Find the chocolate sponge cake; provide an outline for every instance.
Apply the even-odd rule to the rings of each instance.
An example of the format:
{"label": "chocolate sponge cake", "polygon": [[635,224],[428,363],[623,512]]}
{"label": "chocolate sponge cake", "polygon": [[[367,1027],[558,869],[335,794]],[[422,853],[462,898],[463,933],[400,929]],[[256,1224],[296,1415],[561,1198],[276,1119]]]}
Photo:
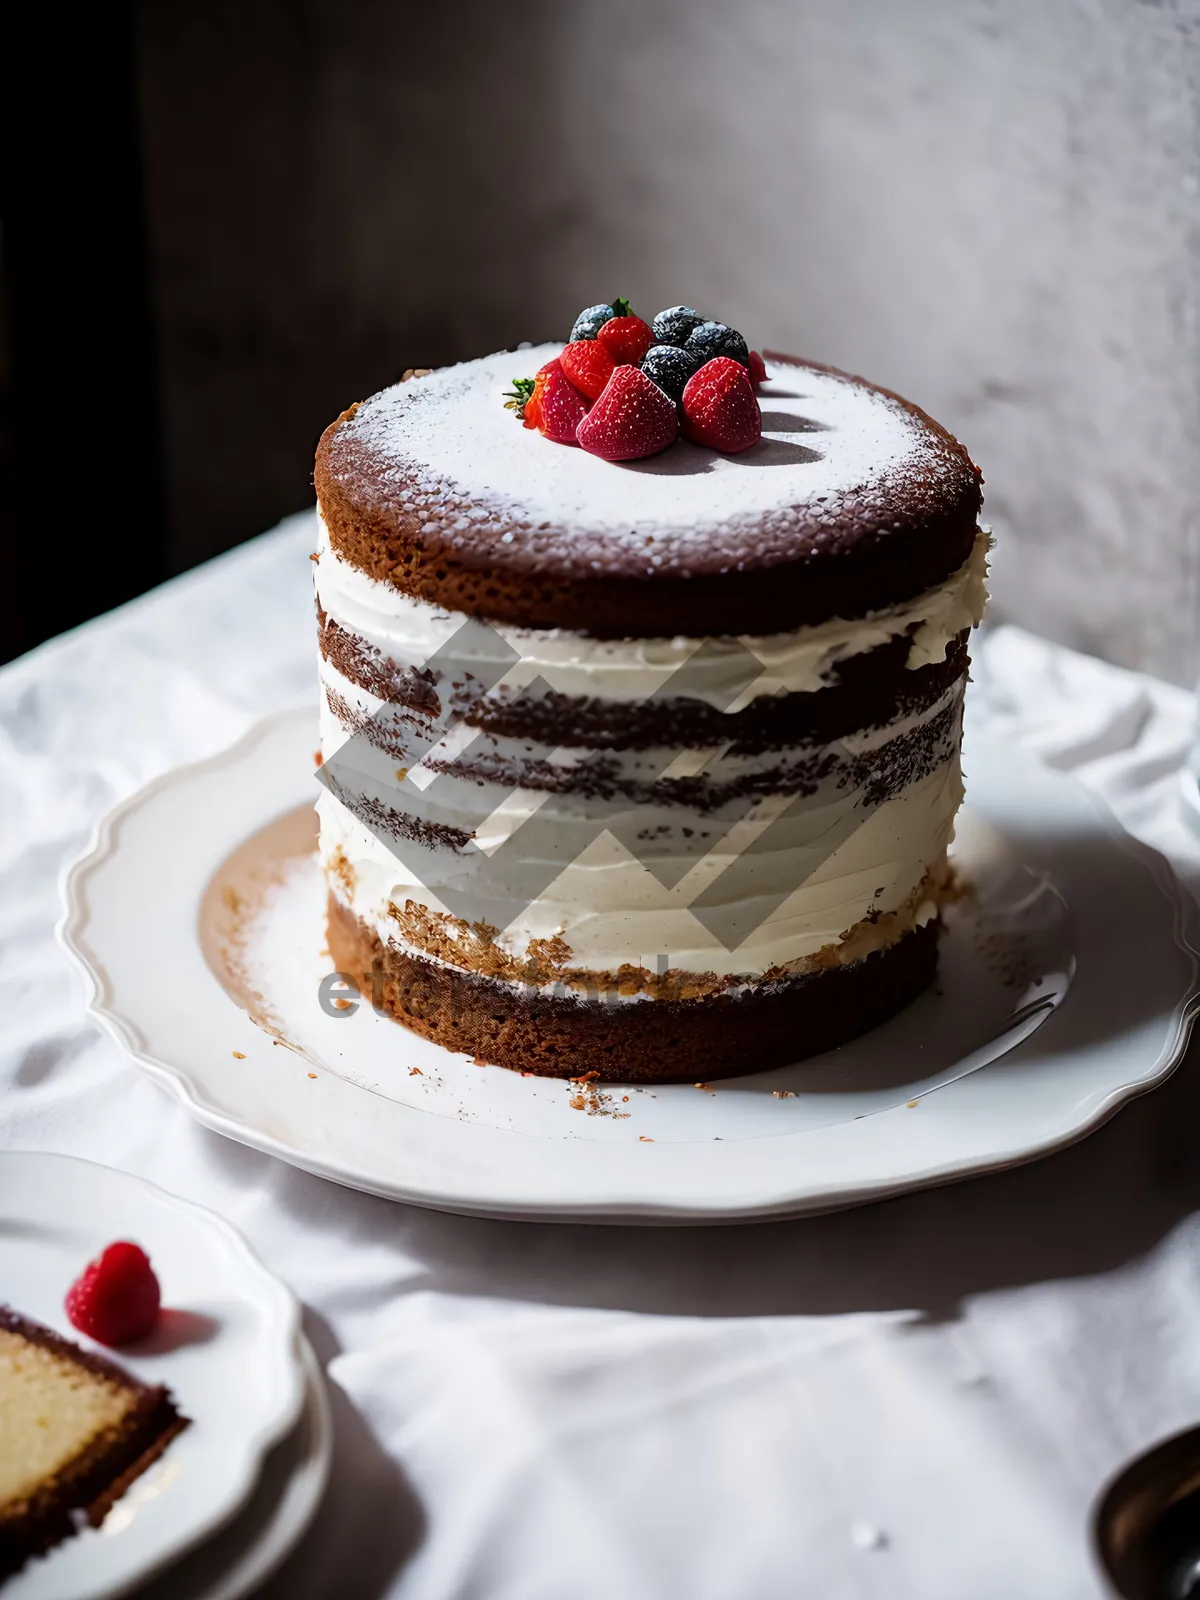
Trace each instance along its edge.
{"label": "chocolate sponge cake", "polygon": [[321,841],[333,959],[401,1023],[458,1051],[533,1073],[634,1081],[700,1080],[762,1069],[832,1047],[893,1015],[932,982],[953,819],[962,795],[959,758],[968,633],[983,613],[988,537],[978,526],[981,477],[962,446],[915,406],[854,376],[780,355],[766,358],[759,442],[728,456],[682,439],[648,460],[608,461],[517,426],[500,398],[521,366],[555,368],[561,345],[470,361],[396,386],[349,410],[324,433],[315,464],[321,531],[316,571],[322,695]]}

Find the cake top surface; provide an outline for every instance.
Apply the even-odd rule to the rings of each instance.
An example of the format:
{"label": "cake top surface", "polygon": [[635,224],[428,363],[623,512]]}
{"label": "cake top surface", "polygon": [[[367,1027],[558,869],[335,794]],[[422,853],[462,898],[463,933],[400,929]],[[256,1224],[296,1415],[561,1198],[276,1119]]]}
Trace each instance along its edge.
{"label": "cake top surface", "polygon": [[392,485],[401,496],[456,488],[469,498],[504,507],[517,520],[601,534],[607,544],[642,548],[644,532],[658,527],[702,545],[722,522],[760,522],[774,513],[803,508],[818,522],[849,495],[887,522],[894,497],[906,486],[941,487],[950,499],[960,494],[972,475],[964,453],[922,413],[886,392],[836,371],[769,359],[769,380],[760,390],[764,437],[743,455],[725,455],[682,441],[660,456],[628,463],[609,462],[570,446],[548,447],[536,431],[520,427],[502,400],[514,377],[536,369],[561,351],[561,344],[548,344],[462,363],[383,391],[361,404],[338,431],[341,449],[361,450],[379,473],[379,489]]}
{"label": "cake top surface", "polygon": [[[980,476],[963,447],[922,411],[895,395],[839,371],[767,353],[767,380],[759,390],[763,437],[747,451],[731,456],[681,440],[659,455],[628,462],[607,461],[574,446],[551,443],[504,408],[504,396],[516,377],[536,371],[563,348],[550,344],[485,357],[395,385],[354,407],[327,430],[317,454],[316,487],[335,550],[396,587],[482,614],[489,608],[460,581],[463,572],[488,572],[500,580],[575,585],[564,615],[528,594],[510,610],[513,619],[618,629],[620,605],[592,605],[604,583],[663,589],[664,582],[803,572],[809,591],[817,566],[849,567],[850,592],[771,599],[747,598],[745,631],[772,631],[774,627],[827,614],[852,615],[919,590],[959,565],[969,550],[980,505]],[[721,623],[724,603],[735,598],[726,584],[710,606],[687,605],[666,632]],[[857,573],[881,562],[890,570],[861,585]],[[642,616],[632,631],[644,632],[651,622]]]}

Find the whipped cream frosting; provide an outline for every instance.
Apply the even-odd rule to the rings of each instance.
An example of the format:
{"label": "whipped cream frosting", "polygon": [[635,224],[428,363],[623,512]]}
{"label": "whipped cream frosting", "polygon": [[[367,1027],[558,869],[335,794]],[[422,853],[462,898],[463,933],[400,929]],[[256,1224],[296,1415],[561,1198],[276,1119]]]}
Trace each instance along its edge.
{"label": "whipped cream frosting", "polygon": [[[755,842],[795,801],[791,794],[767,794],[703,856],[680,855],[678,873],[654,871],[614,835],[668,837],[655,865],[669,865],[681,821],[708,824],[674,805],[633,802],[500,933],[496,942],[517,961],[534,941],[565,940],[572,966],[611,972],[623,965],[752,976],[802,960],[837,942],[869,913],[895,912],[911,899],[946,849],[962,794],[958,750],[963,682],[960,678],[933,706],[810,752],[829,759],[829,772],[764,848]],[[408,900],[441,913],[448,908],[437,892],[442,883],[452,886],[468,865],[452,851],[437,848],[407,864],[331,794],[318,801],[322,858],[335,893],[379,935],[401,943],[389,904],[402,908]],[[943,729],[932,768],[879,804],[867,804],[863,792],[844,783],[845,757],[871,752],[924,728]],[[752,877],[725,881],[719,892],[743,896],[751,932],[731,949],[694,914],[696,900],[754,843]],[[548,801],[545,793],[520,789],[510,792],[473,832],[478,849],[493,853]],[[344,781],[356,797],[377,796],[401,806],[393,770],[385,753],[360,740]],[[450,781],[438,815],[466,821],[479,793],[471,777]],[[368,712],[374,698],[322,661],[322,680],[342,702]],[[327,760],[346,744],[347,732],[326,702],[321,709],[321,747]],[[696,763],[721,770],[751,770],[763,757],[732,758],[725,752],[687,752]],[[767,907],[780,883],[800,884],[787,899],[759,919],[756,897]]]}
{"label": "whipped cream frosting", "polygon": [[[737,948],[729,950],[698,919],[688,904],[768,822],[775,808],[768,802],[673,888],[666,888],[608,832],[602,833],[496,941],[517,960],[524,958],[531,940],[562,939],[569,948],[571,966],[611,972],[627,963],[656,973],[670,969],[752,976],[800,961],[836,944],[870,912],[893,912],[909,901],[946,850],[963,793],[958,757],[952,754],[936,771],[857,819],[857,796],[833,797],[806,813],[804,836],[760,857],[762,884],[796,880],[803,857],[820,856],[823,834],[849,834]],[[339,898],[386,941],[397,937],[388,902],[402,908],[407,900],[441,911],[440,900],[337,800],[325,793],[318,802],[322,861]],[[495,822],[493,833],[503,832],[522,818],[511,813]],[[933,914],[933,905],[918,908],[918,921]],[[497,840],[484,836],[479,842],[493,848]]]}
{"label": "whipped cream frosting", "polygon": [[[702,640],[684,637],[604,641],[570,630],[521,628],[497,623],[493,628],[520,657],[493,693],[516,693],[540,676],[558,693],[627,703],[648,699],[704,645],[715,659],[688,694],[728,711],[740,710],[752,697],[780,692],[813,692],[830,685],[838,662],[910,634],[909,669],[942,661],[955,636],[980,622],[987,599],[986,578],[991,534],[981,527],[968,560],[946,580],[904,603],[851,620],[836,618],[785,634]],[[338,624],[398,662],[419,665],[427,661],[469,621],[465,615],[404,594],[362,572],[333,551],[323,520],[320,525],[316,586],[319,604]],[[731,672],[742,673],[744,647],[761,662],[764,674],[732,701],[723,693],[719,653],[726,650]]]}

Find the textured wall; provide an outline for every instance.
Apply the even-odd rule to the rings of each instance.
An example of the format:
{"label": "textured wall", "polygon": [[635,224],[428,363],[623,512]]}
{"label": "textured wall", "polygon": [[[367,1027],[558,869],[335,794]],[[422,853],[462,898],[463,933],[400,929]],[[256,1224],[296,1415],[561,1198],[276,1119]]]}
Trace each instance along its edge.
{"label": "textured wall", "polygon": [[300,502],[311,437],[330,414],[414,362],[443,360],[565,328],[578,305],[625,291],[644,309],[684,299],[727,317],[759,341],[828,359],[904,390],[962,435],[986,472],[989,514],[1002,537],[995,590],[1002,613],[1088,649],[1185,679],[1193,671],[1199,502],[1200,0],[605,0],[441,7],[371,0],[335,5],[223,4],[146,9],[144,60],[179,561],[230,541]]}

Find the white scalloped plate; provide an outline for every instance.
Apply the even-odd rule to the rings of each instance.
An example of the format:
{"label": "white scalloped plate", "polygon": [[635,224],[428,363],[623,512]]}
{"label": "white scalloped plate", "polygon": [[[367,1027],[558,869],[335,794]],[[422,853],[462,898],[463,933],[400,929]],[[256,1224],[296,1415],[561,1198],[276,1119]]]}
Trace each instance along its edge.
{"label": "white scalloped plate", "polygon": [[1182,1055],[1197,1002],[1197,959],[1185,928],[1193,913],[1163,860],[1129,838],[1080,785],[977,733],[965,755],[971,806],[959,828],[958,858],[979,896],[951,913],[940,987],[883,1028],[823,1058],[783,1070],[714,1084],[597,1093],[470,1063],[376,1016],[368,1003],[322,1010],[318,991],[331,963],[322,951],[321,891],[312,856],[316,717],[299,710],[265,719],[230,751],[163,777],[109,815],[88,855],[68,874],[62,940],[87,978],[90,1012],[149,1074],[174,1092],[204,1124],[323,1176],[384,1196],[447,1210],[513,1217],[644,1222],[726,1221],[824,1210],[1027,1160],[1084,1135],[1131,1097],[1163,1081]]}
{"label": "white scalloped plate", "polygon": [[295,1425],[304,1402],[305,1378],[298,1346],[300,1312],[292,1293],[263,1267],[242,1236],[224,1219],[126,1173],[73,1157],[37,1152],[0,1153],[0,1235],[3,1239],[3,1297],[12,1307],[87,1347],[92,1343],[71,1328],[62,1310],[63,1294],[85,1264],[114,1239],[132,1239],[148,1251],[162,1286],[165,1313],[151,1338],[105,1354],[146,1383],[167,1385],[190,1424],[115,1504],[99,1529],[85,1529],[27,1565],[4,1586],[6,1600],[109,1600],[136,1587],[223,1527],[252,1499],[267,1454]]}
{"label": "white scalloped plate", "polygon": [[297,1343],[305,1380],[305,1405],[295,1429],[269,1452],[253,1495],[227,1526],[147,1585],[138,1587],[136,1600],[240,1600],[258,1590],[292,1552],[317,1513],[328,1481],[334,1450],[334,1431],[329,1399],[320,1367],[308,1341],[301,1335]]}

